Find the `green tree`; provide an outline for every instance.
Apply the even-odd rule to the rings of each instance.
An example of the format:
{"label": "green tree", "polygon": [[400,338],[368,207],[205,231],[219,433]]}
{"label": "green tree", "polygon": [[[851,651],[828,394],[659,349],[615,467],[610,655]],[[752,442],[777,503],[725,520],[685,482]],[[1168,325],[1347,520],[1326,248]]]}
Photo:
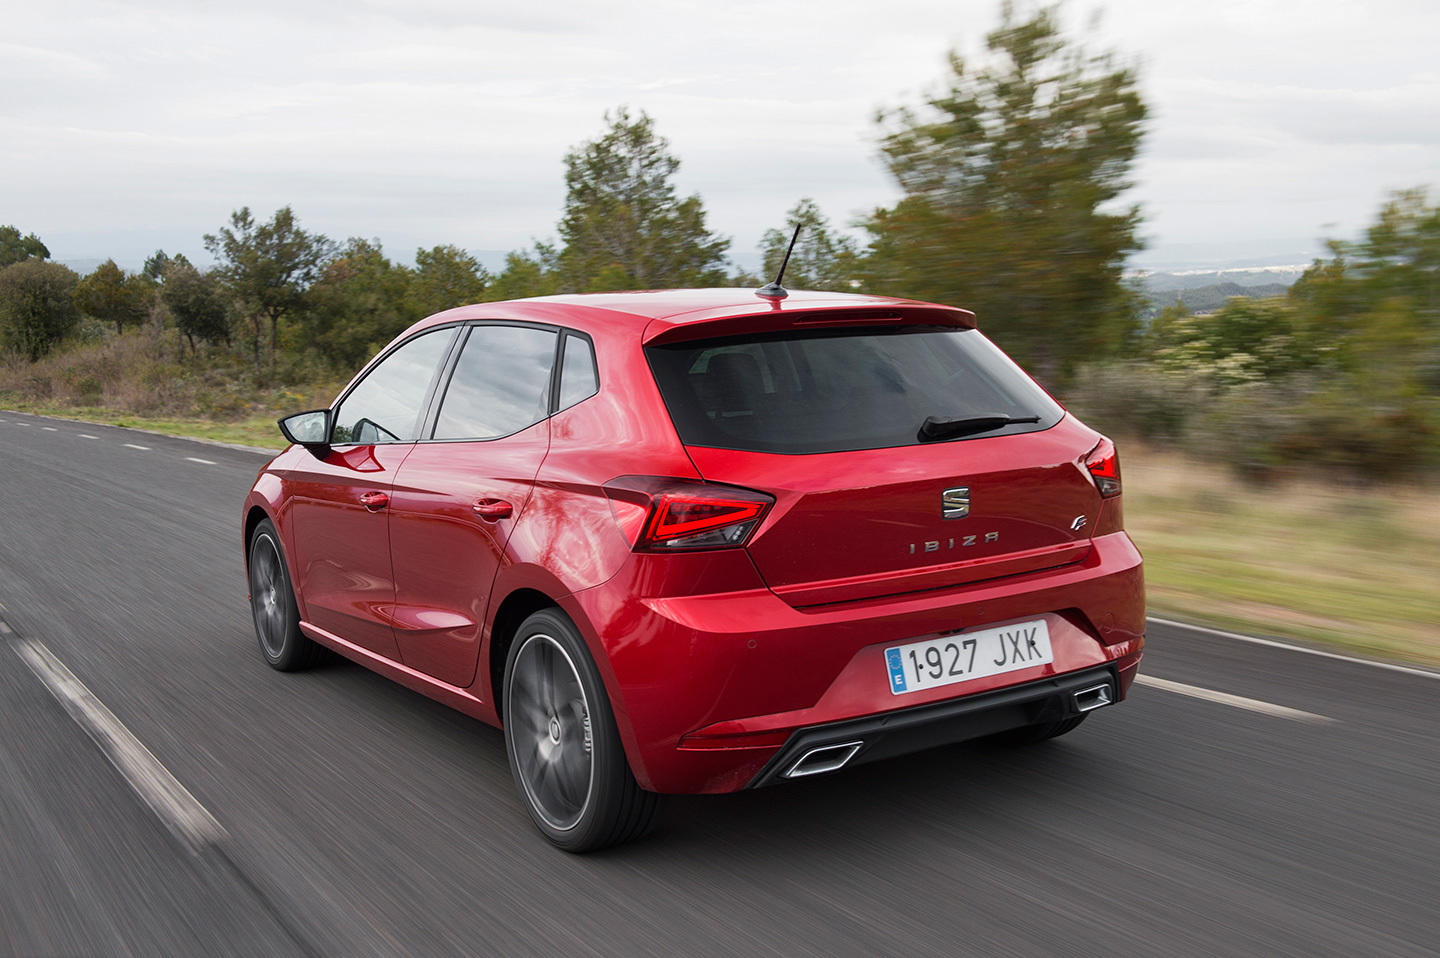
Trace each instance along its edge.
{"label": "green tree", "polygon": [[83,313],[101,321],[114,323],[118,334],[126,327],[140,325],[148,315],[151,301],[151,288],[143,277],[128,275],[110,258],[81,280],[75,290],[76,302]]}
{"label": "green tree", "polygon": [[50,252],[43,242],[33,233],[22,236],[17,228],[11,225],[0,226],[0,269],[30,258],[44,260],[49,258]]}
{"label": "green tree", "polygon": [[715,285],[724,281],[724,257],[730,241],[706,230],[704,207],[698,195],[678,199],[672,179],[681,163],[668,152],[668,142],[655,132],[654,121],[642,111],[634,120],[624,106],[604,118],[609,127],[601,137],[572,149],[565,157],[567,198],[559,229],[562,245],[558,263],[564,288],[578,291]]}
{"label": "green tree", "polygon": [[1139,207],[1116,206],[1140,144],[1145,113],[1133,70],[1118,65],[1112,55],[1092,55],[1061,35],[1055,8],[1045,8],[1022,20],[1006,2],[999,28],[987,36],[988,62],[975,71],[957,54],[950,55],[948,89],[920,108],[881,113],[881,151],[904,196],[894,208],[877,209],[866,225],[873,236],[865,280],[876,290],[963,305],[976,310],[984,327],[1008,350],[1048,382],[1062,381],[1076,362],[1121,350],[1134,334],[1136,302],[1121,280],[1125,255],[1138,248]]}
{"label": "green tree", "polygon": [[0,342],[35,362],[77,326],[80,316],[74,295],[79,277],[67,267],[34,257],[0,269]]}
{"label": "green tree", "polygon": [[162,249],[157,249],[143,264],[141,275],[150,281],[157,284],[165,282],[165,276],[172,266],[181,265],[190,265],[189,261],[182,252],[172,257]]}
{"label": "green tree", "polygon": [[485,299],[490,276],[482,265],[466,251],[453,245],[442,245],[428,250],[418,249],[416,253],[416,267],[411,277],[409,291],[409,304],[411,311],[422,317],[455,307],[480,302]]}
{"label": "green tree", "polygon": [[500,301],[554,294],[560,291],[561,285],[558,263],[558,254],[554,247],[544,244],[536,243],[533,251],[513,251],[507,255],[505,268],[488,286],[489,299]]}
{"label": "green tree", "polygon": [[409,270],[393,263],[385,256],[379,242],[352,237],[327,265],[310,290],[303,326],[309,345],[331,362],[345,369],[353,368],[371,356],[377,349],[424,315],[411,300],[410,289],[413,277]]}
{"label": "green tree", "polygon": [[162,277],[161,298],[173,317],[176,327],[186,338],[193,353],[197,339],[211,343],[231,341],[227,303],[219,282],[213,272],[202,273],[181,256],[169,260]]}
{"label": "green tree", "polygon": [[828,220],[812,199],[803,197],[786,215],[787,230],[771,229],[763,235],[760,247],[764,263],[762,271],[767,282],[774,279],[797,226],[802,228],[785,272],[784,285],[799,289],[849,291],[857,275],[858,253],[855,242],[832,231]]}
{"label": "green tree", "polygon": [[281,321],[304,309],[308,290],[333,252],[334,244],[324,235],[303,231],[289,206],[276,211],[269,223],[255,221],[247,206],[233,213],[229,225],[204,237],[206,249],[218,260],[217,273],[239,305],[250,327],[252,351],[255,366],[260,367],[261,342],[268,322],[270,366],[274,368]]}

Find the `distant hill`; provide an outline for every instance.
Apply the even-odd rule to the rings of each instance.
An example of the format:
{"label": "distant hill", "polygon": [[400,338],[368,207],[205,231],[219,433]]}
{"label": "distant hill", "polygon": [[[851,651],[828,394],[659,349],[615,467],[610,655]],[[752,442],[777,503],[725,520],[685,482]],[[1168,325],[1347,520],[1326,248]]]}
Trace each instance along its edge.
{"label": "distant hill", "polygon": [[1138,272],[1132,275],[1151,304],[1150,316],[1158,315],[1161,310],[1179,301],[1195,313],[1214,312],[1232,297],[1264,298],[1284,295],[1305,270],[1304,266],[1270,266],[1226,269],[1190,269],[1167,272]]}

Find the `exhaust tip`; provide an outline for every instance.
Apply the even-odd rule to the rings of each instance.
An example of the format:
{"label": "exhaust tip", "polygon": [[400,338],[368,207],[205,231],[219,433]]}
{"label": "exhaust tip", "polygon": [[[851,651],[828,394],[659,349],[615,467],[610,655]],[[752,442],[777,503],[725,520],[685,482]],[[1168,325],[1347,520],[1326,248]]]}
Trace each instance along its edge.
{"label": "exhaust tip", "polygon": [[808,750],[790,766],[783,776],[788,779],[826,773],[836,771],[843,767],[853,758],[863,745],[862,740],[840,744],[823,746]]}
{"label": "exhaust tip", "polygon": [[1111,686],[1107,683],[1074,692],[1072,697],[1073,703],[1077,711],[1082,713],[1094,710],[1112,704],[1114,700]]}

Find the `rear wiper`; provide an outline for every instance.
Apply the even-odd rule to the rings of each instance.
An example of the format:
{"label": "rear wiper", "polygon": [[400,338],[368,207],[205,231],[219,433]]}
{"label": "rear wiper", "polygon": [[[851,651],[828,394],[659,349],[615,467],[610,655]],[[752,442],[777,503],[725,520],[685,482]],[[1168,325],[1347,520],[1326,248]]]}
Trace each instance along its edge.
{"label": "rear wiper", "polygon": [[1022,417],[1012,417],[1006,414],[993,413],[954,418],[927,417],[919,430],[918,439],[922,442],[938,440],[981,433],[1017,423],[1037,423],[1041,420],[1038,415]]}

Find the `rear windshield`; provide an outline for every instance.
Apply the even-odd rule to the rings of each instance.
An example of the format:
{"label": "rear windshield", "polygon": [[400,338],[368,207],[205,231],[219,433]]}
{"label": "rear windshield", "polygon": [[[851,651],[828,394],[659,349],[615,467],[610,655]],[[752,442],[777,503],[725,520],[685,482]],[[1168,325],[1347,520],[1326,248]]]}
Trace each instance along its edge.
{"label": "rear windshield", "polygon": [[[804,331],[670,344],[646,348],[646,354],[681,440],[688,445],[790,454],[818,453],[901,446],[1035,431],[1053,426],[1064,414],[1059,406],[979,331],[912,327]],[[921,433],[928,417],[945,426]]]}

